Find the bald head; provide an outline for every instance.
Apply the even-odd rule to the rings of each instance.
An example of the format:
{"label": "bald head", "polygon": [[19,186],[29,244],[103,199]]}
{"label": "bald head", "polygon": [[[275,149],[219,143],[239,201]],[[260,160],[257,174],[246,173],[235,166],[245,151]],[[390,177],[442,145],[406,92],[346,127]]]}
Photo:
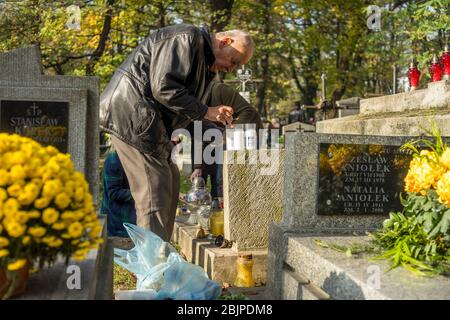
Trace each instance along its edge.
{"label": "bald head", "polygon": [[213,47],[214,55],[216,59],[214,64],[211,69],[215,72],[220,71],[230,72],[249,61],[253,54],[255,49],[254,43],[251,37],[247,32],[240,30],[232,30],[216,33],[213,38]]}

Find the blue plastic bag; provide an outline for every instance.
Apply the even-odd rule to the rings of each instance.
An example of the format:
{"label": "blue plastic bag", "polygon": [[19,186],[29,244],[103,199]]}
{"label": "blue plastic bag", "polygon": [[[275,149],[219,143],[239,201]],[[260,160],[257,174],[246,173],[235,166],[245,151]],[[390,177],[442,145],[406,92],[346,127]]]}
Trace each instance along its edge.
{"label": "blue plastic bag", "polygon": [[197,300],[210,300],[217,299],[220,295],[222,291],[220,284],[209,279],[206,273],[201,267],[191,264],[184,260],[170,244],[164,241],[152,232],[132,224],[124,223],[124,226],[135,245],[131,250],[114,249],[114,262],[135,274],[137,278],[137,290],[154,290],[156,299]]}

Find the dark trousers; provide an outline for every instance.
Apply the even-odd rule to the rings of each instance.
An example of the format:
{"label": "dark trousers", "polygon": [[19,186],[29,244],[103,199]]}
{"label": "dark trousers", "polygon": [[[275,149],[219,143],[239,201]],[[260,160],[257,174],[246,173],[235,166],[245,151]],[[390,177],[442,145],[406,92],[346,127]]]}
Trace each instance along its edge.
{"label": "dark trousers", "polygon": [[133,147],[111,135],[111,141],[118,154],[129,183],[132,196],[135,202],[137,219],[137,225],[150,230],[166,241],[170,241],[173,230],[176,211],[179,195],[179,187],[180,177],[178,167],[169,159],[160,159],[147,154],[142,153]]}

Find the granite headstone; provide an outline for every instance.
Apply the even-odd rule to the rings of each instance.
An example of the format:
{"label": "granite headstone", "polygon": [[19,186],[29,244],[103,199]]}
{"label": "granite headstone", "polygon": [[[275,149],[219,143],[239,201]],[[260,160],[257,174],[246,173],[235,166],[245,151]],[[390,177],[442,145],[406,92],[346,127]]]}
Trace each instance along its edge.
{"label": "granite headstone", "polygon": [[0,132],[13,132],[28,136],[46,145],[53,145],[61,151],[70,153],[76,169],[84,173],[96,202],[98,198],[98,192],[99,134],[99,79],[95,77],[80,77],[56,75],[44,75],[38,46],[32,46],[14,50],[0,54]]}
{"label": "granite headstone", "polygon": [[388,216],[389,211],[401,209],[399,196],[403,189],[403,182],[411,157],[400,151],[400,146],[412,138],[402,137],[339,135],[308,133],[288,133],[286,143],[286,156],[283,213],[282,225],[296,231],[332,234],[360,234],[377,229]]}

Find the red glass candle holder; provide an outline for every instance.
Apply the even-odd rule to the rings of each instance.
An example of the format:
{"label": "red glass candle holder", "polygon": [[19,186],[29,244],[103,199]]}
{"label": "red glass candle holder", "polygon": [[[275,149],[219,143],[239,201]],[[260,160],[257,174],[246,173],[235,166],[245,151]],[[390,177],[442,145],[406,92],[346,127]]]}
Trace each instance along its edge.
{"label": "red glass candle holder", "polygon": [[420,79],[421,72],[419,71],[417,67],[417,63],[413,60],[411,63],[407,74],[409,82],[410,88],[410,90],[415,90],[418,88]]}
{"label": "red glass candle holder", "polygon": [[449,45],[446,45],[441,60],[442,60],[443,68],[443,78],[447,80],[450,80],[450,52]]}
{"label": "red glass candle holder", "polygon": [[434,55],[431,66],[429,67],[429,71],[431,75],[432,82],[441,81],[442,79],[443,73],[443,69],[441,61],[435,56]]}

